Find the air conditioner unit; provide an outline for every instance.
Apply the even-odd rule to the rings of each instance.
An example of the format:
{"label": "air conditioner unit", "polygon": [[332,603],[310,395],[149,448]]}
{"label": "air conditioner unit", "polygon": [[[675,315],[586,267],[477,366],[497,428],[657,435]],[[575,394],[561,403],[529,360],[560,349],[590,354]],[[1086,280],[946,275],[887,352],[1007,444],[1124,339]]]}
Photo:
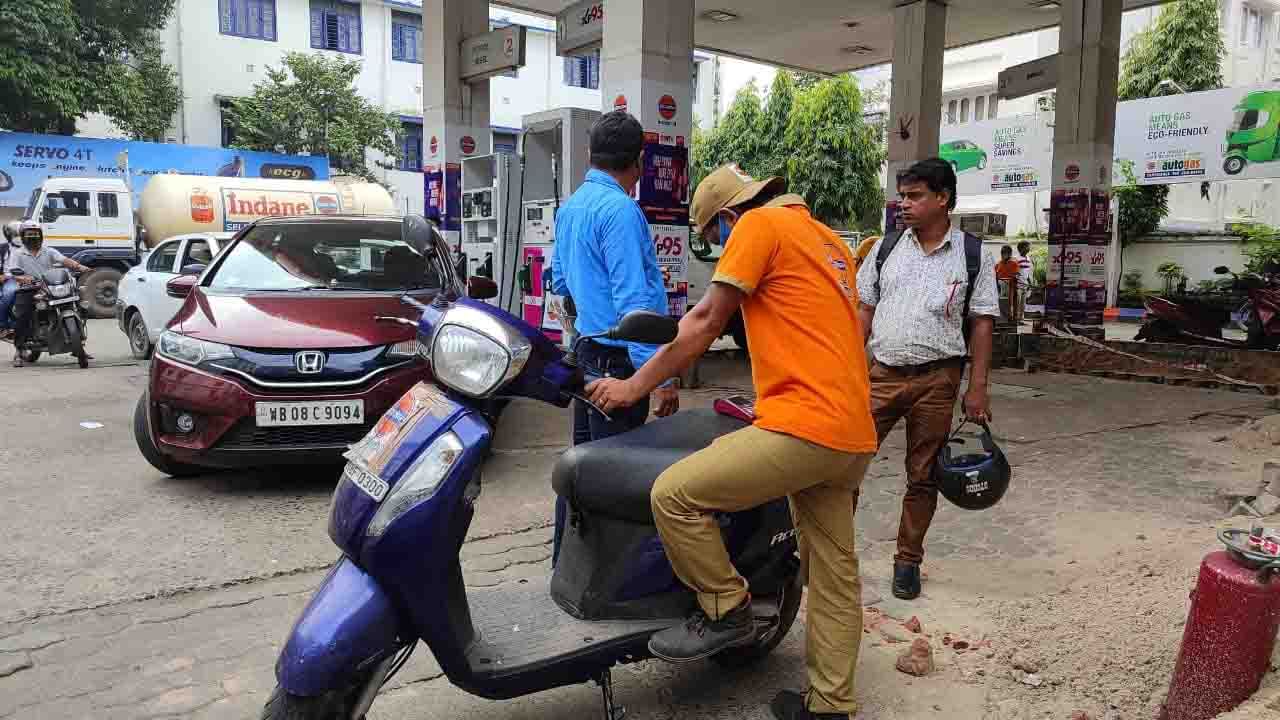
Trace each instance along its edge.
{"label": "air conditioner unit", "polygon": [[1005,236],[1007,216],[1001,213],[981,212],[983,213],[959,213],[954,216],[956,223],[963,232],[985,237],[1000,237]]}

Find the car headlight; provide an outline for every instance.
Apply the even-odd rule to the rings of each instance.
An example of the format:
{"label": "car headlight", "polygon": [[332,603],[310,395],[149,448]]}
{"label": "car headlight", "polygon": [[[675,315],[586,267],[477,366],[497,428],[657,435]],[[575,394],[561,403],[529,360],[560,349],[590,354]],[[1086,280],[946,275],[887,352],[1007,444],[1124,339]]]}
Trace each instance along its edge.
{"label": "car headlight", "polygon": [[464,446],[455,432],[449,431],[436,438],[419,456],[403,474],[400,480],[383,501],[367,527],[366,533],[369,538],[380,537],[390,524],[421,502],[429,498],[447,475],[462,452]]}
{"label": "car headlight", "polygon": [[51,296],[55,298],[65,298],[71,295],[73,286],[70,282],[64,284],[47,286]]}
{"label": "car headlight", "polygon": [[431,341],[431,360],[433,372],[437,381],[457,391],[472,397],[485,397],[515,377],[524,368],[532,349],[531,343],[508,324],[483,311],[465,306],[456,306],[445,313]]}
{"label": "car headlight", "polygon": [[235,357],[231,348],[226,345],[205,341],[178,333],[171,330],[166,330],[160,336],[156,352],[165,357],[183,363],[191,365],[198,365],[208,360],[231,359]]}

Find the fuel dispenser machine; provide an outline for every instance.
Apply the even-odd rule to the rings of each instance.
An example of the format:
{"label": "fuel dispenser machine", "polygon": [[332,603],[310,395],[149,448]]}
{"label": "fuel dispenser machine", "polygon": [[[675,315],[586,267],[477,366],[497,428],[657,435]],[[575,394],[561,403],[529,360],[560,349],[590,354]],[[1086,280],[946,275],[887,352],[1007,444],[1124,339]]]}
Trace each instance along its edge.
{"label": "fuel dispenser machine", "polygon": [[542,330],[551,339],[560,341],[562,333],[563,300],[551,292],[551,261],[555,238],[555,216],[559,207],[581,184],[589,167],[589,131],[600,112],[576,108],[561,108],[523,116],[523,148],[524,170],[520,203],[521,207],[515,292],[504,307]]}
{"label": "fuel dispenser machine", "polygon": [[466,277],[477,275],[492,279],[499,286],[499,296],[486,302],[509,309],[516,280],[518,231],[521,213],[518,197],[522,168],[519,158],[506,152],[463,159],[461,175],[461,262]]}

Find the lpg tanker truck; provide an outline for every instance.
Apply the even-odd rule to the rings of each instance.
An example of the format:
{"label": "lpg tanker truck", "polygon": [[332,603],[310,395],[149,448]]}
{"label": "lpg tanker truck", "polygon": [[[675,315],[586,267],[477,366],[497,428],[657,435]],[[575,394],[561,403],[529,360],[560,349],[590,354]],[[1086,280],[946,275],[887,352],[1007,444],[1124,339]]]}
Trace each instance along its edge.
{"label": "lpg tanker truck", "polygon": [[396,206],[385,188],[358,178],[339,177],[326,181],[283,180],[159,174],[151,178],[136,203],[124,180],[107,178],[48,178],[34,191],[21,221],[38,223],[44,231],[46,244],[92,269],[80,279],[84,296],[90,303],[90,315],[101,318],[113,316],[118,284],[122,275],[139,262],[142,253],[167,238],[186,233],[238,231],[261,217],[319,214],[396,214]]}

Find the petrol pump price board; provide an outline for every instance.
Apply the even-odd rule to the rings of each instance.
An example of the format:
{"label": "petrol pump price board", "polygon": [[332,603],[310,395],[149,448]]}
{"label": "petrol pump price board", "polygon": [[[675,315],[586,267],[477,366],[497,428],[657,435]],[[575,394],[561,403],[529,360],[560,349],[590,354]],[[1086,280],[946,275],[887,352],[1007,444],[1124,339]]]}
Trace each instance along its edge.
{"label": "petrol pump price board", "polygon": [[668,293],[677,292],[680,285],[687,282],[689,257],[688,246],[690,230],[688,226],[654,224],[650,226],[654,242],[658,265],[663,272],[664,286]]}

